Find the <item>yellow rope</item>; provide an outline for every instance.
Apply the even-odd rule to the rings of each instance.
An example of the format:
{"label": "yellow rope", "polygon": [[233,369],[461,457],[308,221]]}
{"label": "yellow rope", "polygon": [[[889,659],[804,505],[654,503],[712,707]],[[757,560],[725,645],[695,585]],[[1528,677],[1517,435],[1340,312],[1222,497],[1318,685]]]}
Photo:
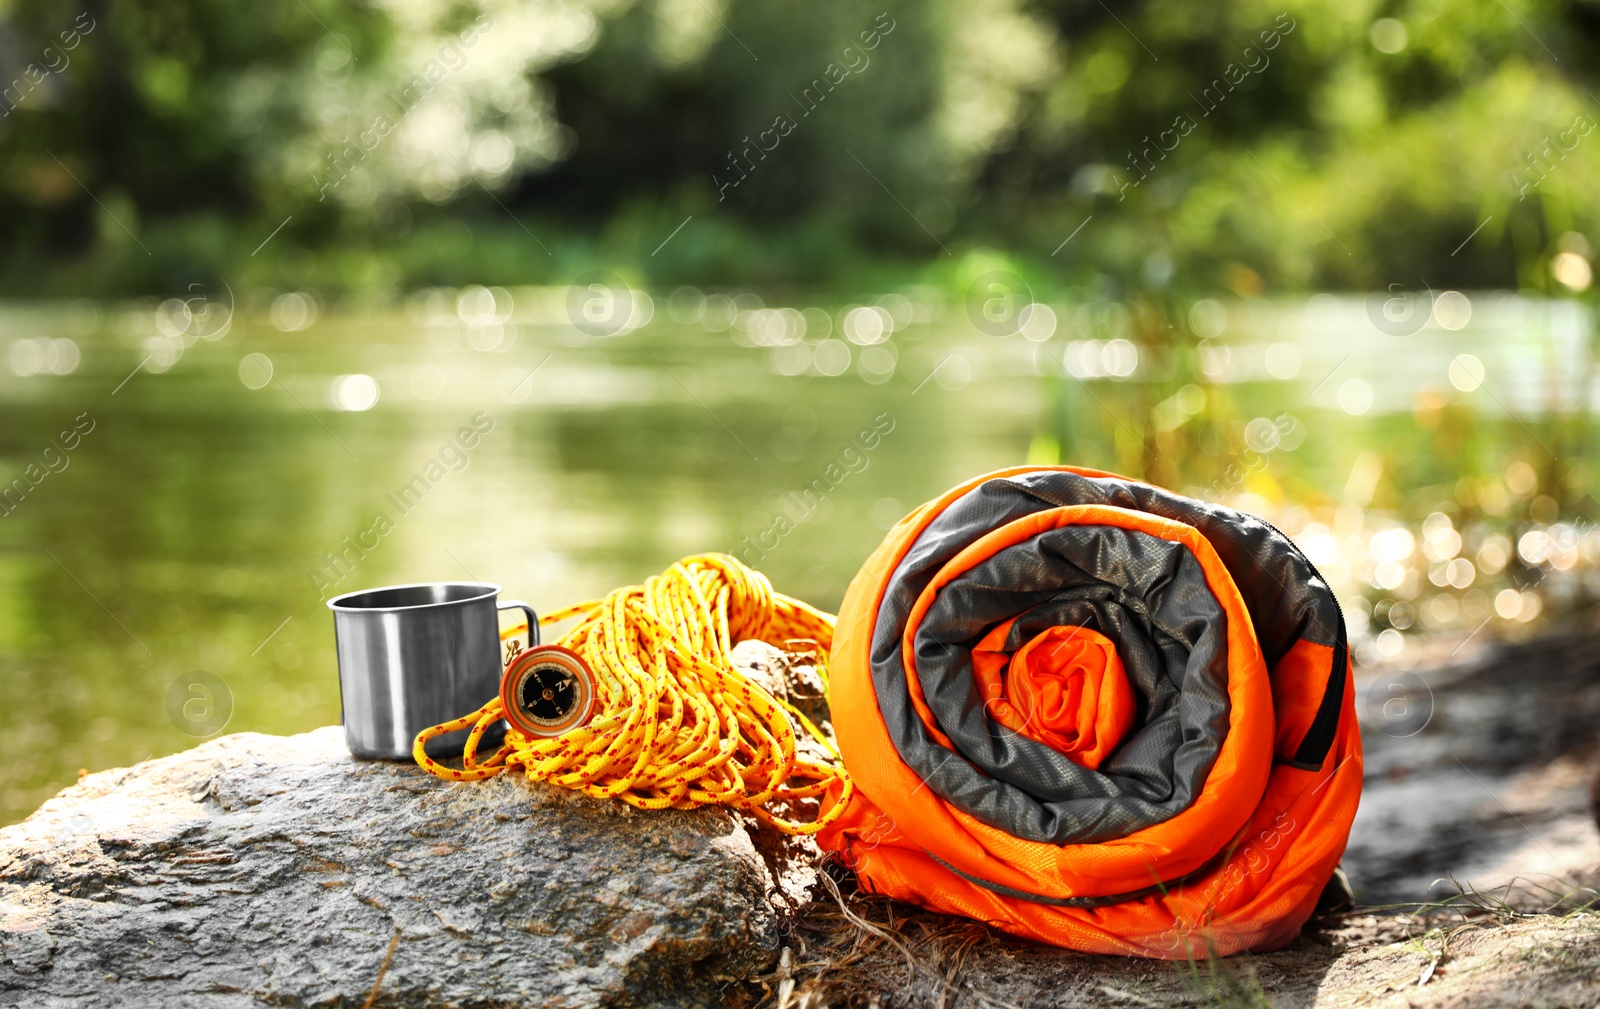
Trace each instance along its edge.
{"label": "yellow rope", "polygon": [[[414,759],[432,774],[453,781],[479,781],[519,766],[531,780],[545,781],[600,797],[615,797],[641,809],[683,808],[722,803],[748,812],[786,834],[814,834],[843,811],[854,786],[832,744],[804,714],[745,677],[732,665],[732,645],[752,637],[783,647],[806,641],[818,651],[818,671],[827,682],[822,657],[831,645],[835,617],[773,590],[768,578],[726,554],[709,554],[687,557],[641,585],[616,589],[605,597],[544,616],[541,625],[582,617],[557,643],[582,656],[596,678],[596,713],[588,724],[556,738],[530,738],[511,726],[499,751],[480,762],[476,750],[485,731],[503,716],[501,701],[496,696],[477,711],[422,731],[414,742]],[[837,781],[843,790],[828,812],[812,822],[787,819],[767,810],[768,804],[820,797]],[[423,751],[430,738],[471,726],[460,771],[438,763]],[[798,759],[790,713],[826,748],[833,759],[823,763]]]}

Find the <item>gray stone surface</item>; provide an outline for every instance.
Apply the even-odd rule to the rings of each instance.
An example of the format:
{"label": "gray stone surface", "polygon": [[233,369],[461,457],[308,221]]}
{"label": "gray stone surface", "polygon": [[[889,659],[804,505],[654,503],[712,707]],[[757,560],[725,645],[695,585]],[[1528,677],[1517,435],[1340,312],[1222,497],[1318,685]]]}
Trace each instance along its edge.
{"label": "gray stone surface", "polygon": [[407,764],[356,761],[347,753],[338,727],[290,737],[238,733],[175,755],[88,776],[0,835],[0,1006],[362,1006],[395,934],[400,936],[376,1006],[608,1006],[717,1004],[723,983],[771,968],[779,945],[779,907],[808,883],[805,857],[747,827],[748,821],[723,809],[647,813],[507,775],[479,784],[446,784]]}

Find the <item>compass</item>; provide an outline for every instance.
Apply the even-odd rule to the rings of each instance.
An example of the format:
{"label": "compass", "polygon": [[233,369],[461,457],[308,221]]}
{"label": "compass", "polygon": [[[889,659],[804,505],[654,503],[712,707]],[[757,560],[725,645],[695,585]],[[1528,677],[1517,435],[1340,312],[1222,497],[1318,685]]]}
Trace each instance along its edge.
{"label": "compass", "polygon": [[559,736],[587,723],[592,716],[595,700],[594,678],[587,664],[574,652],[556,645],[539,645],[525,650],[515,657],[502,676],[500,695],[507,722],[526,736],[544,738]]}

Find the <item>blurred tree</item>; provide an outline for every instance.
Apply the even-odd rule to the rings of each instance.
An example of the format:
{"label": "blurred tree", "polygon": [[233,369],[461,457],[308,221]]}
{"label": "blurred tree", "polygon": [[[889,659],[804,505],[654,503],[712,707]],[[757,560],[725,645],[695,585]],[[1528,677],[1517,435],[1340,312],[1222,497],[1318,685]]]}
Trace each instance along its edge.
{"label": "blurred tree", "polygon": [[[1286,288],[1516,284],[1516,251],[1506,237],[1512,219],[1532,218],[1545,244],[1577,219],[1594,228],[1600,161],[1589,152],[1560,159],[1538,187],[1523,187],[1511,177],[1581,116],[1600,124],[1600,105],[1590,93],[1600,33],[1600,6],[1590,3],[1492,2],[1446,6],[1438,0],[1346,4],[1249,0],[1219,8],[1156,0],[1114,18],[1098,0],[1039,0],[1064,42],[1063,70],[1033,104],[1014,145],[991,155],[982,184],[1013,247],[1028,224],[1034,248],[1051,246],[1092,212],[1096,226],[1074,243],[1073,257],[1134,286],[1160,286],[1177,274],[1198,285],[1231,287],[1243,297],[1259,293],[1259,278]],[[1462,244],[1486,218],[1489,222],[1466,249]]]}
{"label": "blurred tree", "polygon": [[[1600,8],[1593,0],[1367,0],[1248,0],[1221,7],[1156,0],[1121,7],[1094,0],[851,0],[818,8],[737,0],[386,0],[359,6],[316,0],[252,9],[205,0],[90,2],[79,12],[33,0],[0,0],[0,245],[12,291],[170,289],[198,270],[334,286],[568,276],[599,262],[668,280],[833,280],[856,276],[867,254],[913,269],[967,248],[1005,248],[1047,283],[1090,285],[1111,294],[1223,285],[1246,297],[1274,288],[1545,284],[1559,234],[1594,233],[1600,181],[1596,63]],[[659,257],[650,252],[689,213],[699,222]],[[250,251],[290,215],[293,221],[264,260]]]}

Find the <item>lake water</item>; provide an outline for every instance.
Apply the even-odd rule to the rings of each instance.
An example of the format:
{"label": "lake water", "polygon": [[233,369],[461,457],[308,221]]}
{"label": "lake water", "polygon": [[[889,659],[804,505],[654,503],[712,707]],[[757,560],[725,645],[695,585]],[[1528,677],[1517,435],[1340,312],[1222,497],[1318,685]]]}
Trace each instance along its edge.
{"label": "lake water", "polygon": [[[1106,304],[1032,309],[1003,336],[984,333],[982,308],[917,289],[854,305],[794,297],[660,292],[654,299],[594,289],[426,291],[390,305],[324,307],[296,293],[213,301],[0,306],[0,479],[12,490],[0,508],[0,823],[18,820],[76,774],[181,749],[216,731],[295,732],[339,720],[328,594],[376,585],[451,578],[491,581],[547,610],[647,577],[683,554],[722,549],[753,559],[779,589],[831,609],[884,530],[911,507],[974,475],[1032,459],[1118,468],[1264,512],[1312,545],[1351,604],[1360,644],[1392,660],[1405,646],[1382,632],[1469,629],[1498,602],[1510,569],[1485,543],[1516,547],[1531,520],[1548,540],[1548,580],[1525,591],[1575,599],[1600,551],[1566,516],[1587,491],[1583,423],[1549,416],[1590,400],[1589,317],[1570,306],[1473,296],[1477,324],[1445,316],[1400,337],[1374,328],[1360,298],[1262,305],[1245,312],[1208,302],[1158,315]],[[1372,538],[1388,526],[1413,530],[1408,548]],[[1446,557],[1437,518],[1441,508],[1460,532]],[[1477,566],[1466,584],[1443,570],[1455,559]],[[189,684],[220,684],[213,709]]]}

